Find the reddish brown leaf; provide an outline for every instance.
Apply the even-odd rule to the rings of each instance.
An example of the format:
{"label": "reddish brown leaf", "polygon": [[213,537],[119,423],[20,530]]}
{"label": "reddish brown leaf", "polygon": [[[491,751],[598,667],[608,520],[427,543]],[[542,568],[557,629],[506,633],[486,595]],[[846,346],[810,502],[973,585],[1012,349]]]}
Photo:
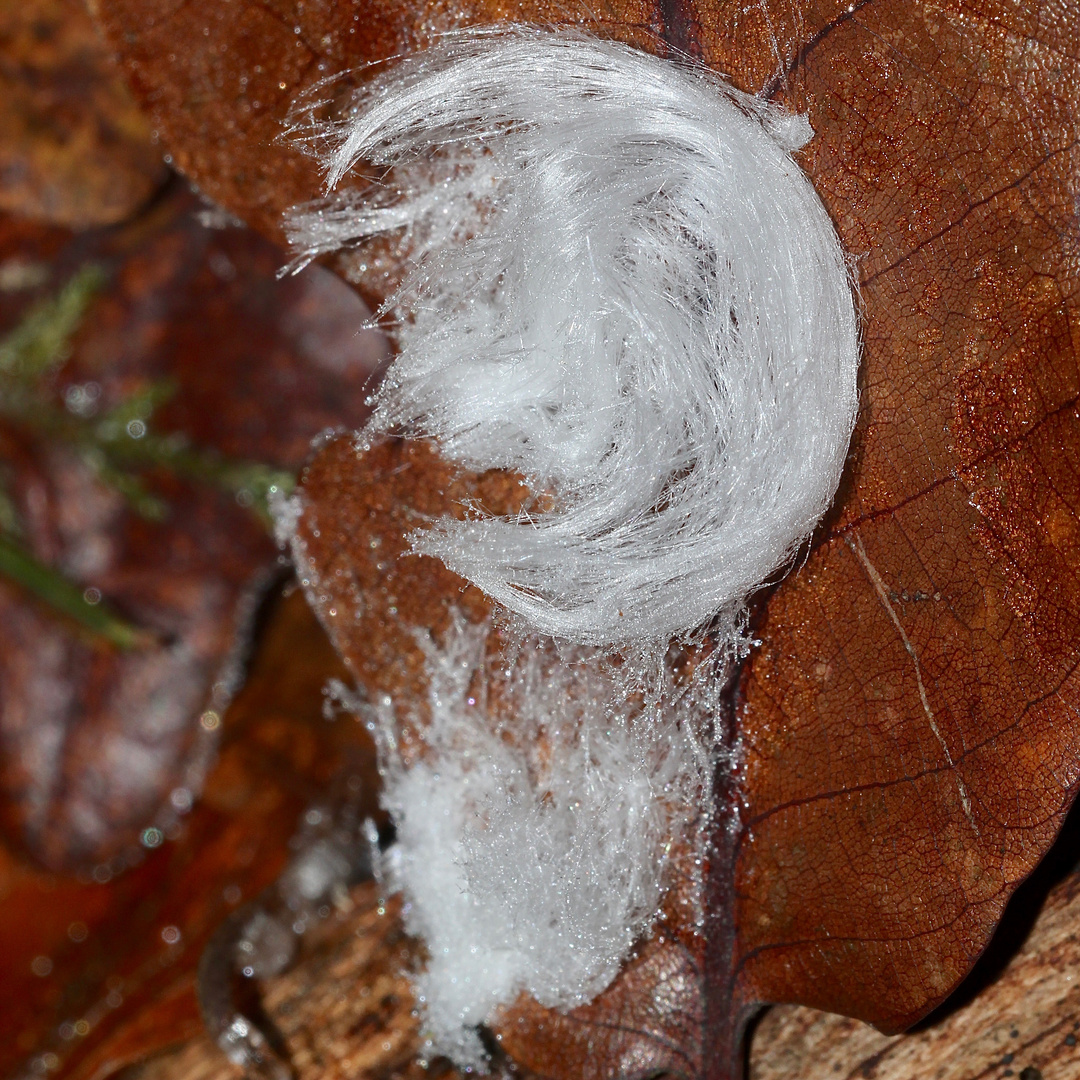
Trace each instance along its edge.
{"label": "reddish brown leaf", "polygon": [[637,1077],[660,1076],[695,1077],[701,1074],[703,1021],[701,1009],[700,962],[687,947],[669,937],[670,929],[662,922],[653,938],[642,945],[611,985],[591,1002],[565,1013],[544,1007],[524,997],[495,1018],[493,1026],[500,1044],[510,1057],[543,1078],[575,1077],[579,1080],[604,1080],[611,1077]]}
{"label": "reddish brown leaf", "polygon": [[[1079,40],[1076,20],[1055,7],[1028,11],[990,4],[865,5],[850,15],[811,10],[793,27],[777,24],[781,55],[797,58],[778,88],[796,108],[807,108],[816,131],[806,163],[859,266],[866,338],[861,419],[843,495],[807,564],[771,596],[739,697],[739,724],[745,740],[744,829],[718,884],[734,873],[737,940],[730,971],[733,1000],[801,1001],[857,1016],[892,1031],[904,1028],[945,997],[982,949],[1014,887],[1043,856],[1072,798],[1078,773],[1077,646],[1080,616],[1077,546],[1078,391],[1075,276]],[[723,39],[723,61],[741,82],[754,37]]]}
{"label": "reddish brown leaf", "polygon": [[34,0],[5,6],[0,13],[0,84],[5,105],[0,114],[0,208],[74,227],[112,223],[126,218],[167,179],[161,150],[152,142],[149,124],[137,108],[83,4],[76,0]]}
{"label": "reddish brown leaf", "polygon": [[460,476],[440,458],[433,445],[396,440],[380,444],[364,455],[350,437],[331,441],[303,471],[301,494],[304,510],[299,534],[304,557],[297,569],[314,605],[358,683],[370,692],[408,695],[422,700],[426,683],[424,655],[412,631],[417,627],[429,628],[436,634],[446,631],[455,607],[476,623],[482,621],[491,610],[483,594],[431,558],[408,554],[404,536],[417,522],[447,513],[463,514],[466,503],[476,500],[495,511],[513,512],[522,506],[528,494],[522,485],[498,471],[478,477]]}
{"label": "reddish brown leaf", "polygon": [[[857,264],[865,321],[862,413],[841,495],[805,564],[769,597],[734,704],[745,760],[737,779],[740,829],[720,832],[711,863],[703,1059],[718,1078],[735,1070],[739,1026],[756,1001],[798,1001],[845,1011],[892,1030],[907,1026],[947,994],[982,949],[1010,893],[1046,850],[1073,795],[1077,775],[1078,481],[1076,260],[1080,22],[1064,3],[1026,9],[994,3],[808,3],[777,7],[687,3],[612,6],[602,30],[623,35],[648,26],[732,76],[734,84],[808,111],[816,133],[804,161]],[[244,123],[234,95],[217,92],[206,74],[212,64],[223,85],[258,64],[280,82],[275,115],[317,75],[416,45],[445,23],[444,8],[365,9],[357,35],[318,38],[305,29],[341,17],[285,4],[273,9],[284,30],[256,41],[209,17],[210,5],[159,5],[154,34],[182,36],[190,47],[154,72],[160,39],[138,32],[132,6],[113,0],[101,6],[114,43],[132,31],[126,62],[185,165],[232,207],[265,220],[316,186],[298,164],[277,193],[247,177],[280,161],[264,152],[268,121],[224,159],[225,143]],[[454,10],[460,20],[546,17],[540,5],[489,5]],[[412,617],[436,620],[444,583],[437,579]],[[446,481],[430,476],[406,494],[421,500]],[[532,1050],[542,1056],[554,1044],[536,1020]],[[362,585],[377,593],[365,556],[353,552]],[[350,653],[359,675],[386,680],[379,662],[368,670]],[[320,573],[354,563],[327,552]],[[583,1060],[566,1052],[559,1066],[572,1076]],[[365,526],[366,517],[340,523],[342,538]],[[339,495],[315,496],[321,518]],[[284,42],[312,57],[305,68]],[[372,509],[390,504],[368,493]]]}
{"label": "reddish brown leaf", "polygon": [[1074,979],[1078,961],[1076,927],[1080,912],[1080,878],[1074,875],[1052,891],[1027,941],[998,979],[970,1003],[941,1022],[906,1035],[887,1037],[865,1024],[803,1007],[781,1006],[769,1011],[755,1030],[752,1042],[750,1080],[824,1080],[870,1076],[877,1080],[908,1080],[912,1077],[943,1076],[956,1080],[1012,1075],[1033,1080],[1040,1075],[1050,1080],[1073,1080],[1080,1075],[1080,989]]}
{"label": "reddish brown leaf", "polygon": [[435,3],[408,6],[380,0],[359,7],[328,3],[313,4],[284,0],[226,8],[209,2],[183,3],[172,0],[93,0],[92,7],[107,37],[118,52],[133,89],[178,168],[218,202],[276,240],[281,238],[281,212],[320,193],[320,178],[315,164],[282,138],[291,108],[302,91],[326,77],[421,47],[432,35],[460,26],[509,18],[544,23],[572,22],[597,28],[609,35],[656,46],[657,35],[681,48],[697,48],[680,1],[622,0],[597,13],[571,14],[555,0],[528,0],[512,4],[474,0],[449,8]]}
{"label": "reddish brown leaf", "polygon": [[[275,567],[277,552],[264,527],[229,495],[160,474],[149,481],[168,509],[165,522],[146,521],[99,481],[79,454],[7,426],[0,445],[32,550],[41,561],[61,568],[83,587],[92,586],[127,617],[157,637],[158,645],[123,653],[86,638],[7,582],[0,585],[4,648],[0,654],[0,777],[6,826],[42,862],[54,868],[116,861],[99,873],[111,874],[137,849],[140,829],[175,818],[170,792],[197,794],[216,736],[197,723],[200,710],[224,706],[238,677],[237,631],[249,622],[256,578]],[[354,424],[365,415],[365,384],[379,355],[371,337],[354,336],[365,311],[351,291],[326,271],[281,282],[274,280],[282,255],[266,242],[241,229],[212,230],[198,223],[196,201],[179,190],[150,217],[116,233],[71,238],[50,258],[58,276],[89,257],[109,268],[115,282],[92,310],[72,359],[56,380],[57,399],[71,386],[93,385],[102,411],[153,380],[172,379],[177,393],[150,422],[159,432],[182,431],[194,445],[286,468],[298,466],[314,433],[332,424]],[[14,251],[25,261],[34,251],[16,230]]]}
{"label": "reddish brown leaf", "polygon": [[[0,1048],[0,1072],[7,1076],[20,1061],[30,1069],[49,1066],[71,1077],[99,1077],[202,1030],[194,994],[194,972],[202,949],[224,917],[269,884],[281,870],[300,815],[345,768],[360,778],[367,812],[373,812],[377,781],[371,745],[359,724],[345,718],[329,724],[322,715],[322,687],[328,678],[346,674],[299,593],[277,602],[260,639],[248,682],[223,717],[221,753],[207,780],[204,796],[180,826],[175,839],[148,853],[140,865],[106,884],[66,879],[20,865],[0,848],[0,953],[4,958],[4,979],[0,981],[0,1014],[10,1038]],[[180,932],[173,945],[162,936],[168,926]]]}

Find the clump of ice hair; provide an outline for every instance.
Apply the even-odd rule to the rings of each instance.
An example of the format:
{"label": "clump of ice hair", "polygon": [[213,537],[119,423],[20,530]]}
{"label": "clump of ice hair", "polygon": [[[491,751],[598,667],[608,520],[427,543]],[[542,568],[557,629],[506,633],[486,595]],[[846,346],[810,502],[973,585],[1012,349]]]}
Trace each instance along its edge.
{"label": "clump of ice hair", "polygon": [[664,710],[632,703],[614,690],[612,673],[581,653],[558,658],[551,649],[524,648],[504,689],[514,704],[512,724],[495,723],[485,706],[485,642],[488,630],[458,621],[440,646],[426,639],[430,724],[423,729],[425,752],[419,761],[404,769],[393,748],[394,715],[384,706],[380,720],[384,738],[384,805],[393,813],[398,837],[386,863],[391,885],[405,893],[407,928],[426,942],[430,961],[414,978],[432,1051],[449,1055],[460,1066],[482,1066],[485,1056],[474,1028],[524,990],[543,1005],[568,1008],[590,1000],[611,982],[631,948],[652,924],[667,883],[668,851],[674,842],[694,848],[699,808],[707,803],[710,774],[703,711],[691,692]]}
{"label": "clump of ice hair", "polygon": [[473,469],[512,468],[554,496],[552,508],[529,517],[445,520],[410,536],[415,550],[435,556],[543,633],[585,644],[628,646],[690,637],[719,613],[733,613],[790,558],[831,502],[842,469],[857,407],[858,326],[848,268],[828,214],[790,153],[813,134],[805,117],[791,116],[703,70],[576,33],[513,27],[449,34],[427,51],[399,60],[356,92],[345,120],[308,126],[335,187],[360,161],[388,170],[374,197],[348,193],[293,212],[289,228],[301,261],[378,234],[403,230],[417,263],[386,309],[397,314],[398,357],[379,392],[369,430],[434,437],[446,455]]}

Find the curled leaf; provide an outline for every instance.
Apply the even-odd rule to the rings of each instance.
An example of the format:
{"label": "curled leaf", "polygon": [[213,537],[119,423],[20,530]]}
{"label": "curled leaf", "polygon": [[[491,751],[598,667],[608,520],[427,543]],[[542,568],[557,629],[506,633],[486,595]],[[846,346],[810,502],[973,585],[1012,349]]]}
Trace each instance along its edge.
{"label": "curled leaf", "polygon": [[[66,247],[40,261],[57,269],[92,252],[111,284],[93,303],[67,357],[62,340],[75,328],[66,307],[54,305],[32,339],[6,338],[6,353],[23,358],[5,376],[0,439],[9,508],[22,535],[5,534],[5,553],[23,556],[16,579],[52,588],[47,598],[113,638],[113,647],[58,618],[7,576],[0,586],[6,642],[0,661],[3,817],[10,836],[53,868],[103,864],[115,871],[140,850],[140,832],[172,821],[171,791],[198,791],[216,739],[214,721],[236,687],[243,639],[260,579],[273,572],[278,552],[265,527],[250,511],[270,483],[298,466],[312,437],[327,425],[358,422],[365,414],[365,386],[382,348],[378,338],[354,336],[366,312],[353,293],[323,270],[285,283],[274,278],[282,257],[272,246],[241,230],[206,228],[194,199],[178,190],[149,217],[113,234],[67,239]],[[25,259],[34,247],[12,236],[11,242]],[[155,388],[172,384],[162,404]]]}

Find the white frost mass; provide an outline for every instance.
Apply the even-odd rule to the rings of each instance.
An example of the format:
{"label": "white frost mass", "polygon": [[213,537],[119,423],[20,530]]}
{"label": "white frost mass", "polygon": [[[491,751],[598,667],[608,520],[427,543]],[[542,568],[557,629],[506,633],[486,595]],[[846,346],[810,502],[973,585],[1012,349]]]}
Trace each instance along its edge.
{"label": "white frost mass", "polygon": [[416,264],[386,310],[396,315],[400,353],[380,391],[370,429],[434,437],[446,455],[473,469],[511,468],[554,497],[551,510],[521,519],[445,520],[410,537],[416,550],[437,556],[542,633],[589,645],[641,646],[689,637],[719,614],[733,617],[751,592],[788,562],[829,505],[839,479],[856,412],[858,332],[851,281],[835,231],[815,191],[790,154],[812,134],[808,124],[702,71],[584,35],[513,28],[451,34],[428,51],[398,60],[355,93],[346,119],[301,130],[322,156],[333,188],[361,161],[387,170],[384,184],[373,193],[346,192],[292,214],[290,232],[301,261],[384,232],[404,233]]}
{"label": "white frost mass", "polygon": [[473,1028],[524,990],[547,1006],[570,1007],[590,1000],[610,983],[635,941],[651,926],[668,880],[668,850],[673,840],[694,849],[710,782],[709,738],[703,726],[709,711],[690,689],[662,712],[627,700],[612,676],[588,656],[533,647],[522,649],[508,687],[514,705],[511,724],[495,723],[485,705],[484,645],[488,629],[458,622],[440,647],[426,639],[431,719],[423,760],[404,769],[393,748],[394,715],[389,705],[380,710],[379,726],[384,734],[384,803],[397,824],[397,842],[386,861],[389,881],[408,901],[406,925],[426,942],[431,960],[415,980],[433,1050],[450,1055],[459,1065],[482,1065],[484,1052]]}

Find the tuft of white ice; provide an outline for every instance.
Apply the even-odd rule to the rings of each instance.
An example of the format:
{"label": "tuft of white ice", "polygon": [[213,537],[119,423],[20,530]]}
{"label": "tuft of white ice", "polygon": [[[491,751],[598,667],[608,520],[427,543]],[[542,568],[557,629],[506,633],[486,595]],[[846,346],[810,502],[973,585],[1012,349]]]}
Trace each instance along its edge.
{"label": "tuft of white ice", "polygon": [[[545,1005],[567,1008],[590,1000],[610,983],[635,941],[649,930],[667,885],[671,845],[695,849],[710,782],[708,715],[695,693],[668,694],[666,708],[620,692],[621,675],[584,653],[525,646],[509,670],[492,671],[483,653],[488,629],[457,621],[442,644],[425,639],[431,723],[423,730],[424,754],[406,769],[393,750],[396,717],[392,705],[380,708],[384,755],[384,804],[396,820],[397,840],[384,861],[388,884],[405,895],[407,928],[426,942],[430,960],[415,978],[432,1050],[452,1057],[459,1065],[482,1065],[485,1053],[473,1028],[524,990]],[[500,721],[487,706],[492,685],[510,706],[511,721]]]}
{"label": "tuft of white ice", "polygon": [[386,171],[382,183],[362,193],[349,190],[293,212],[288,224],[300,262],[387,232],[403,239],[416,263],[382,314],[394,317],[399,354],[379,391],[369,431],[433,437],[449,457],[472,469],[509,468],[555,497],[548,511],[520,518],[447,519],[411,535],[414,549],[436,556],[540,632],[577,643],[639,647],[692,636],[720,613],[730,625],[750,593],[788,564],[833,499],[856,415],[859,338],[853,291],[846,260],[827,212],[791,153],[812,135],[808,122],[733,88],[710,72],[576,33],[505,27],[446,35],[427,51],[398,60],[361,86],[340,121],[297,121],[336,186],[360,161]]}
{"label": "tuft of white ice", "polygon": [[429,963],[415,978],[433,1048],[475,1067],[485,1058],[474,1027],[524,991],[546,1005],[569,1008],[600,993],[655,918],[669,880],[671,847],[701,843],[715,747],[707,727],[716,680],[678,691],[661,661],[672,639],[694,643],[711,627],[722,656],[738,651],[747,597],[788,565],[834,497],[856,415],[859,332],[850,273],[829,215],[792,155],[812,134],[808,121],[735,90],[713,73],[574,32],[505,26],[447,34],[428,50],[366,74],[345,105],[315,96],[300,109],[294,131],[325,164],[330,192],[361,162],[383,172],[380,182],[361,191],[344,188],[287,219],[298,264],[387,235],[413,255],[412,269],[379,316],[390,325],[400,352],[377,393],[367,436],[392,432],[437,439],[443,453],[469,469],[516,469],[544,499],[542,511],[505,518],[483,511],[432,523],[409,537],[415,551],[436,556],[515,615],[522,645],[496,672],[484,651],[488,631],[459,621],[442,641],[424,640],[431,691],[422,751],[407,768],[397,751],[398,725],[413,722],[405,702],[372,705],[381,739],[386,801],[399,831],[386,871],[407,899],[407,925],[428,944]]}

